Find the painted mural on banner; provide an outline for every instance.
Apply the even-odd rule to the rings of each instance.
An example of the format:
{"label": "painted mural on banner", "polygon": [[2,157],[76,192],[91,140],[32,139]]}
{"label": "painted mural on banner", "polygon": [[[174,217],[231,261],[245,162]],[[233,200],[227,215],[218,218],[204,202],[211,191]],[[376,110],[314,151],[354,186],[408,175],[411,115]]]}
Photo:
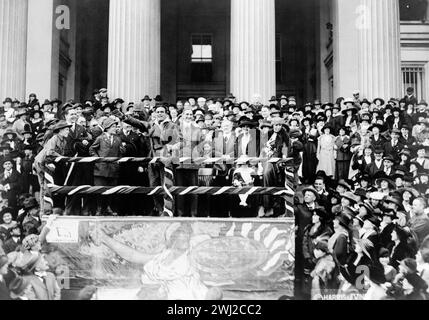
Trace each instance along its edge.
{"label": "painted mural on banner", "polygon": [[[71,282],[84,279],[85,284],[93,284],[98,288],[97,299],[173,300],[236,299],[248,300],[255,299],[266,299],[275,300],[284,295],[293,296],[294,254],[294,219],[269,220],[247,219],[219,219],[155,218],[59,217],[48,236],[51,248],[51,252],[55,252],[68,267]],[[70,242],[65,239],[64,234],[70,235]],[[68,227],[72,229],[68,231],[63,229]],[[79,224],[69,223],[73,220]]]}

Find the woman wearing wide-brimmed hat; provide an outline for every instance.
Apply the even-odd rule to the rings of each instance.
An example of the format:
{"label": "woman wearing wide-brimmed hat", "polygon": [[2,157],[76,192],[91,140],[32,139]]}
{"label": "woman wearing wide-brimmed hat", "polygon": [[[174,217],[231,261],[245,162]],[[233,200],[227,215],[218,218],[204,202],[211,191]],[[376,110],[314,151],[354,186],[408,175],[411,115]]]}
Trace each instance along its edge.
{"label": "woman wearing wide-brimmed hat", "polygon": [[346,106],[346,107],[342,112],[344,116],[345,120],[345,124],[343,124],[347,127],[352,127],[350,126],[354,123],[355,125],[358,121],[358,115],[357,117],[358,110],[354,104],[353,100],[351,98],[347,98],[344,102],[344,103]]}
{"label": "woman wearing wide-brimmed hat", "polygon": [[333,224],[334,228],[334,234],[330,238],[328,242],[330,252],[332,252],[335,259],[339,265],[344,265],[347,261],[349,249],[350,229],[350,225],[352,217],[345,213],[341,212],[335,217]]}
{"label": "woman wearing wide-brimmed hat", "polygon": [[388,177],[384,175],[382,175],[382,176],[376,179],[375,182],[378,188],[378,191],[388,195],[390,192],[391,191],[396,189],[396,186],[394,182]]}
{"label": "woman wearing wide-brimmed hat", "polygon": [[402,206],[405,212],[409,214],[412,208],[412,204],[415,198],[417,198],[420,194],[416,189],[409,187],[405,187],[403,188],[397,189],[395,192],[400,195],[402,202]]}

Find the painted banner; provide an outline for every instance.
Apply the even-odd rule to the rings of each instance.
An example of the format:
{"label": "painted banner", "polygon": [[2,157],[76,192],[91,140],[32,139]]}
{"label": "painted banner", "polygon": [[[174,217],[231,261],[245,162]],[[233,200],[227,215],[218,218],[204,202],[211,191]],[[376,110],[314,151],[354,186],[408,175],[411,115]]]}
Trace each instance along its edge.
{"label": "painted banner", "polygon": [[294,255],[294,219],[220,219],[128,217],[58,217],[47,237],[51,247],[50,252],[55,252],[62,265],[68,268],[71,282],[93,284],[98,288],[97,299],[177,300],[231,299],[244,300],[276,300],[284,295],[293,296]]}

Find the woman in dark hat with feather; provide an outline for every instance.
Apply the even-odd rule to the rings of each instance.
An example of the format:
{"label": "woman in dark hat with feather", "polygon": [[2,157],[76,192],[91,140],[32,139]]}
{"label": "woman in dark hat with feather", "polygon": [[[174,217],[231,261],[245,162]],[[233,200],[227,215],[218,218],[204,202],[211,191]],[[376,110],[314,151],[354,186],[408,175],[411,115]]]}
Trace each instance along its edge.
{"label": "woman in dark hat with feather", "polygon": [[323,207],[318,207],[313,211],[312,222],[311,224],[305,227],[304,232],[303,241],[302,241],[304,261],[304,272],[303,291],[307,296],[308,299],[309,297],[311,286],[311,280],[310,273],[314,268],[316,264],[316,257],[314,256],[314,252],[316,245],[319,241],[325,241],[327,242],[333,233],[333,231],[329,226],[329,221],[326,211]]}

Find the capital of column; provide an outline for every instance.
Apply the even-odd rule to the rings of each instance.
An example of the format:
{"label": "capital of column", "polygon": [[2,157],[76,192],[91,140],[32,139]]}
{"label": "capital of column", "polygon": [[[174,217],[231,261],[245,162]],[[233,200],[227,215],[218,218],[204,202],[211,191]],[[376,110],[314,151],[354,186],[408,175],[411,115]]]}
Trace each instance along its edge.
{"label": "capital of column", "polygon": [[262,103],[267,103],[271,96],[276,95],[275,54],[275,0],[231,0],[231,59],[230,63],[231,67],[231,92],[240,100],[252,101],[255,95],[259,95]]}
{"label": "capital of column", "polygon": [[120,97],[129,102],[137,102],[147,94],[153,96],[160,93],[160,44],[161,40],[160,35],[161,28],[160,23],[160,0],[110,0],[109,40],[108,65],[108,85],[109,95],[113,98]]}

